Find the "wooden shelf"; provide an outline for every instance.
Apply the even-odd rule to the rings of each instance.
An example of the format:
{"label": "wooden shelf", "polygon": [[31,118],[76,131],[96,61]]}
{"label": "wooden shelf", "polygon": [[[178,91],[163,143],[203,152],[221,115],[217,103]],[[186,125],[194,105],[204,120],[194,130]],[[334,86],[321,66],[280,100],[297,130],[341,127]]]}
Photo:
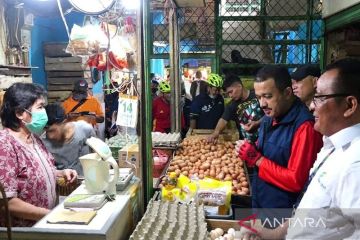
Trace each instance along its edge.
{"label": "wooden shelf", "polygon": [[13,76],[30,76],[31,74],[31,69],[36,68],[38,67],[23,66],[9,65],[0,65],[0,75]]}

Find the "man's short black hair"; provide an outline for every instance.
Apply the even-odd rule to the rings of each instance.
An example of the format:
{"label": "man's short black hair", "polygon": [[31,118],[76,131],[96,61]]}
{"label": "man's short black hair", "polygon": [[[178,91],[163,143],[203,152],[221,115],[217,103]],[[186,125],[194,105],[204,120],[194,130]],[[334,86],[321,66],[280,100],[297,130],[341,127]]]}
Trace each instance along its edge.
{"label": "man's short black hair", "polygon": [[263,82],[272,78],[275,82],[275,86],[276,86],[278,90],[283,91],[288,87],[292,87],[291,77],[288,71],[285,67],[276,65],[266,65],[258,71],[257,76],[256,74],[255,82]]}
{"label": "man's short black hair", "polygon": [[46,110],[48,118],[47,126],[50,126],[54,124],[62,123],[66,118],[65,111],[63,107],[58,103],[54,103],[46,106]]}
{"label": "man's short black hair", "polygon": [[332,89],[334,93],[346,93],[351,94],[355,96],[360,100],[360,60],[353,58],[345,58],[335,62],[331,64],[326,67],[326,72],[334,69],[338,69],[338,74],[336,78],[335,84]]}
{"label": "man's short black hair", "polygon": [[46,91],[41,85],[29,83],[15,83],[9,87],[6,91],[4,95],[3,103],[1,107],[0,115],[3,127],[9,128],[15,131],[17,131],[21,125],[21,121],[16,115],[17,113],[21,114],[26,110],[24,109],[29,109],[37,100],[43,97],[46,98]]}
{"label": "man's short black hair", "polygon": [[227,88],[231,86],[235,83],[238,83],[242,85],[243,86],[242,82],[239,76],[238,76],[234,74],[229,74],[225,76],[225,79],[223,85],[223,89],[225,92]]}

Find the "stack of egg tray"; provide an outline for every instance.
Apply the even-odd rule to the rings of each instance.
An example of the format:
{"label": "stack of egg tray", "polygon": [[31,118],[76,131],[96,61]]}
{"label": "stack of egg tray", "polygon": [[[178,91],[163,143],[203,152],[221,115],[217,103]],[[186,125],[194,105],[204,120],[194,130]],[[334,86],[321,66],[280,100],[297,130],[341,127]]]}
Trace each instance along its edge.
{"label": "stack of egg tray", "polygon": [[175,147],[180,143],[181,139],[181,134],[179,133],[166,133],[152,132],[152,139],[153,147]]}
{"label": "stack of egg tray", "polygon": [[157,201],[151,200],[148,205],[147,210],[141,221],[138,224],[132,235],[130,236],[129,240],[203,240],[207,239],[207,225],[205,218],[203,205],[191,204],[185,204],[173,203],[166,201]]}

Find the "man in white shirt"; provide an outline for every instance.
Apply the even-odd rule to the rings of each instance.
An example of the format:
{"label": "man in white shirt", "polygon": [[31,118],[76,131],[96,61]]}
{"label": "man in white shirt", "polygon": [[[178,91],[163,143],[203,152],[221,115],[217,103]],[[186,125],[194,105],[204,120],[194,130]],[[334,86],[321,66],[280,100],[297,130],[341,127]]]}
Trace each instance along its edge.
{"label": "man in white shirt", "polygon": [[328,66],[325,73],[318,79],[316,93],[310,106],[314,110],[315,122],[314,128],[326,137],[326,141],[313,167],[310,171],[309,184],[293,217],[282,226],[274,230],[265,229],[260,226],[254,226],[261,238],[271,239],[280,238],[295,239],[359,239],[360,235],[360,79],[360,60],[347,58],[340,60]]}
{"label": "man in white shirt", "polygon": [[353,59],[345,59],[328,66],[327,70],[320,78],[317,84],[317,90],[312,105],[316,122],[314,128],[328,138],[332,145],[322,149],[310,173],[313,177],[296,211],[294,218],[311,218],[318,222],[322,220],[323,224],[316,226],[297,227],[290,224],[288,231],[287,238],[292,239],[339,239],[350,238],[360,230],[360,140],[360,61]]}

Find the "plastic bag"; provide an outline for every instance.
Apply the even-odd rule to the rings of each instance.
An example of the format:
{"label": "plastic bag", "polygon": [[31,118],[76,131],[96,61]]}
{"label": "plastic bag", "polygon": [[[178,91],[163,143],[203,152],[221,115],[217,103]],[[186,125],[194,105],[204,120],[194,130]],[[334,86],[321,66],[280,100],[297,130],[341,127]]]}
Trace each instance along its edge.
{"label": "plastic bag", "polygon": [[99,25],[86,25],[82,27],[74,24],[71,30],[70,38],[69,43],[66,49],[66,53],[71,53],[73,56],[92,55],[100,52],[100,49],[106,49],[108,40],[105,34]]}
{"label": "plastic bag", "polygon": [[205,205],[205,211],[207,211],[209,215],[223,215],[228,214],[230,207],[231,197],[232,183],[229,181],[220,181],[210,178],[204,178],[203,180],[199,180],[199,188],[197,194],[197,203]]}
{"label": "plastic bag", "polygon": [[[197,188],[197,183],[193,182],[187,177],[183,175],[180,175],[178,179],[176,179],[176,186],[175,188],[172,181],[172,184],[165,184],[161,191],[161,195],[163,200],[171,201],[173,202],[174,201],[186,203],[193,201],[196,196]],[[170,183],[173,179],[170,177],[174,175],[176,175],[173,171],[168,178],[170,179]]]}

